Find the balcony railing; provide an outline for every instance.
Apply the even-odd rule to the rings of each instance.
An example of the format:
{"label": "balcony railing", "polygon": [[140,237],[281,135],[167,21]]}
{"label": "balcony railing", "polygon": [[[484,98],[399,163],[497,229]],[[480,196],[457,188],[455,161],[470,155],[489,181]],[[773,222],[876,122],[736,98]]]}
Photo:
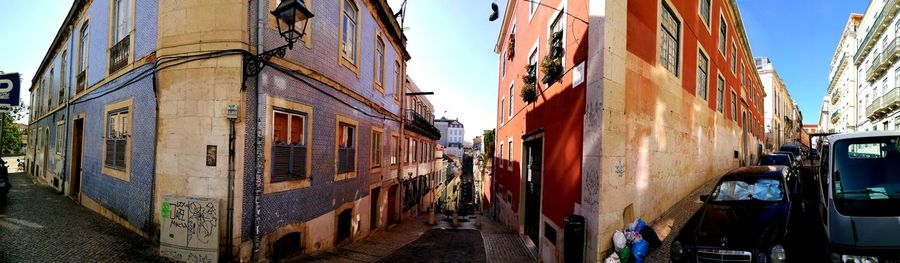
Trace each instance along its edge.
{"label": "balcony railing", "polygon": [[839,100],[841,96],[841,92],[839,90],[834,92],[833,93],[831,97],[831,101],[832,105],[836,104]]}
{"label": "balcony railing", "polygon": [[840,118],[840,112],[838,109],[831,114],[831,121],[832,123],[836,123]]}
{"label": "balcony railing", "polygon": [[422,116],[417,112],[413,110],[406,110],[406,121],[405,128],[418,133],[422,134],[431,139],[438,140],[441,136],[440,132],[432,123],[434,118],[426,118]]}
{"label": "balcony railing", "polygon": [[898,0],[888,0],[884,5],[881,11],[876,18],[873,24],[873,26],[862,40],[858,49],[858,51],[854,57],[854,61],[858,66],[871,49],[873,45],[889,25],[895,15],[896,15]]}
{"label": "balcony railing", "polygon": [[86,71],[82,70],[81,72],[77,74],[76,79],[76,94],[80,93],[85,89]]}
{"label": "balcony railing", "polygon": [[344,148],[342,147],[338,149],[337,169],[337,173],[340,174],[355,171],[355,148]]}
{"label": "balcony railing", "polygon": [[891,90],[887,92],[882,96],[873,100],[871,104],[866,107],[866,113],[867,117],[871,120],[876,120],[883,117],[888,114],[900,108],[900,88],[896,87]]}
{"label": "balcony railing", "polygon": [[900,49],[897,44],[900,42],[900,37],[896,37],[886,46],[882,52],[873,58],[871,65],[868,69],[866,73],[867,80],[871,82],[877,79],[882,76],[891,65],[895,62],[898,55],[900,55]]}
{"label": "balcony railing", "polygon": [[126,35],[126,36],[110,48],[109,53],[109,73],[111,74],[117,71],[127,65],[128,63],[130,47],[130,35]]}
{"label": "balcony railing", "polygon": [[837,66],[834,72],[831,76],[831,80],[828,87],[828,91],[832,91],[831,90],[836,84],[836,83],[841,75],[844,68],[845,68],[848,59],[847,52],[842,52],[839,58],[836,62]]}

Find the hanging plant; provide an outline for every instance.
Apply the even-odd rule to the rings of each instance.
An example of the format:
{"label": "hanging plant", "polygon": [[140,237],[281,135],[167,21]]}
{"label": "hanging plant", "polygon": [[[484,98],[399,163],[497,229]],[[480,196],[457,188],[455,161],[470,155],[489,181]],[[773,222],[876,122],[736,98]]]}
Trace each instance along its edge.
{"label": "hanging plant", "polygon": [[535,84],[536,82],[535,67],[537,67],[533,64],[530,64],[525,66],[526,73],[522,78],[524,83],[529,84]]}
{"label": "hanging plant", "polygon": [[534,83],[526,83],[520,90],[520,95],[523,101],[527,104],[529,104],[537,100],[537,93],[536,88]]}
{"label": "hanging plant", "polygon": [[554,82],[558,79],[562,72],[561,59],[555,59],[550,56],[545,56],[541,63],[541,71],[544,76],[542,79],[542,83],[546,84],[550,84]]}
{"label": "hanging plant", "polygon": [[509,37],[508,45],[507,50],[507,58],[508,60],[512,60],[514,58],[515,52],[515,34],[510,34]]}

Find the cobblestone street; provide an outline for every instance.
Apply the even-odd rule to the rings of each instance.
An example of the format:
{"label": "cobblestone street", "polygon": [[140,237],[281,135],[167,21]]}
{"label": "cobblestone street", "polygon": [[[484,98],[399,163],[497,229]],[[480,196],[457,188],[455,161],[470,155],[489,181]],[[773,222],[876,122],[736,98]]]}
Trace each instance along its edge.
{"label": "cobblestone street", "polygon": [[75,203],[70,199],[55,192],[49,188],[35,185],[24,173],[15,173],[10,175],[13,187],[8,197],[7,205],[0,207],[0,262],[158,262],[162,260],[157,257],[157,247],[149,241],[126,229]]}
{"label": "cobblestone street", "polygon": [[476,228],[474,219],[461,219],[459,227],[452,227],[449,221],[441,215],[437,215],[437,225],[427,225],[428,216],[427,214],[401,223],[381,232],[376,233],[362,240],[331,251],[313,256],[302,256],[291,261],[294,262],[483,262],[537,262],[529,253],[519,235],[509,231],[488,217],[482,218],[481,226]]}

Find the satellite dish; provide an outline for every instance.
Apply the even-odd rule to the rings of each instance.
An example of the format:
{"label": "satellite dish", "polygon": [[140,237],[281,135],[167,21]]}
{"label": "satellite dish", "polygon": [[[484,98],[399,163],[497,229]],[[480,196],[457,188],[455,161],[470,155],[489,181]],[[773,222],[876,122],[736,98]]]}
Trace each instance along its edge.
{"label": "satellite dish", "polygon": [[498,10],[498,6],[496,2],[491,4],[492,13],[491,14],[489,17],[489,21],[494,21],[499,17]]}

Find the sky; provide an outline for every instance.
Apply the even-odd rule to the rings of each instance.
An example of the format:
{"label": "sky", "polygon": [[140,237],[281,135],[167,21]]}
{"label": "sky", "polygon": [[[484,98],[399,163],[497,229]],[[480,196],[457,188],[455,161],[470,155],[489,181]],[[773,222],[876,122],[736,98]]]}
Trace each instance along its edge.
{"label": "sky", "polygon": [[783,79],[790,94],[803,112],[804,123],[817,124],[823,98],[826,93],[831,60],[837,47],[838,42],[851,13],[864,13],[870,1],[858,0],[805,0],[801,1],[769,0],[737,0],[744,26],[748,36],[753,55],[769,57],[778,75]]}
{"label": "sky", "polygon": [[[466,139],[470,141],[475,136],[495,126],[498,64],[498,54],[493,52],[501,20],[491,22],[486,19],[490,13],[490,0],[451,1],[447,0],[410,0],[407,4],[404,26],[412,59],[408,63],[408,73],[421,90],[436,92],[430,99],[435,108],[436,117],[458,118],[466,127]],[[844,26],[851,12],[864,13],[869,1],[859,0],[809,0],[795,1],[773,0],[737,0],[754,56],[768,56],[803,112],[805,123],[816,123],[828,80],[829,64]],[[3,0],[2,5],[6,15],[0,16],[0,71],[22,73],[23,90],[29,89],[31,80],[68,10],[72,0],[35,0],[21,1]],[[394,10],[398,10],[403,0],[387,0]],[[502,13],[506,1],[496,0]],[[23,91],[23,101],[27,102],[28,94]]]}
{"label": "sky", "polygon": [[[25,104],[29,103],[30,94],[26,91],[30,88],[32,79],[72,4],[72,0],[29,0],[25,1],[13,0],[2,0],[0,4],[4,13],[0,17],[0,71],[7,73],[19,72],[21,77],[21,101]],[[28,119],[22,119],[17,122],[26,123]]]}

